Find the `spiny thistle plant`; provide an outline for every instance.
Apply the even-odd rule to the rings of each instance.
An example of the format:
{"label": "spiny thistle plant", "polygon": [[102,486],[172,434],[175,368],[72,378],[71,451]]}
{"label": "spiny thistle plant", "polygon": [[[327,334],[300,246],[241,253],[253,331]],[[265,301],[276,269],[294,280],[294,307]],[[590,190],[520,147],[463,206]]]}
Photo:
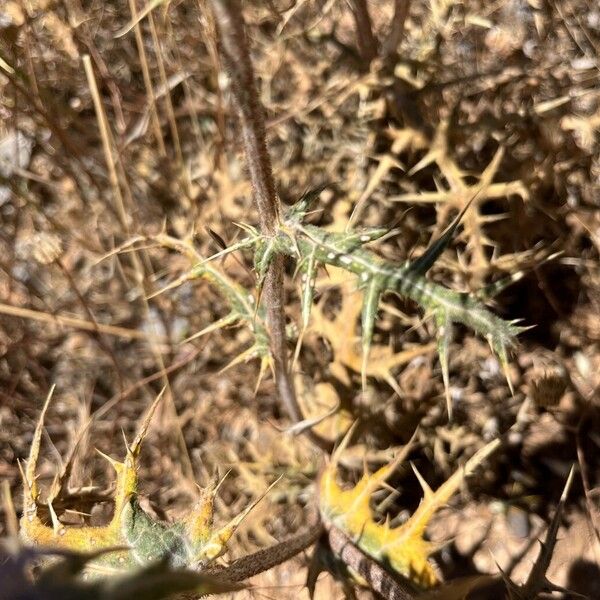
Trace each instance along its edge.
{"label": "spiny thistle plant", "polygon": [[399,527],[390,527],[387,521],[383,524],[377,523],[370,505],[372,493],[383,484],[406,457],[410,448],[410,442],[392,463],[381,468],[371,475],[365,474],[353,488],[345,490],[340,487],[336,479],[338,462],[345,446],[343,442],[323,472],[319,483],[319,498],[321,514],[324,521],[333,523],[348,535],[361,550],[379,562],[388,565],[391,570],[424,590],[440,583],[439,576],[428,557],[441,547],[423,538],[428,523],[437,510],[445,505],[466,478],[491,454],[498,448],[500,441],[495,439],[475,453],[468,462],[434,492],[413,465],[413,469],[423,491],[423,500],[413,515]]}
{"label": "spiny thistle plant", "polygon": [[[133,443],[126,446],[126,456],[122,462],[103,454],[113,467],[116,473],[113,516],[107,526],[81,527],[65,527],[59,520],[52,506],[54,499],[60,495],[61,489],[55,485],[46,502],[51,518],[51,525],[45,524],[38,515],[39,492],[36,480],[36,467],[39,453],[45,415],[50,401],[49,394],[36,428],[23,478],[23,513],[20,530],[23,541],[34,544],[85,552],[104,550],[86,562],[85,569],[89,573],[112,574],[138,567],[147,566],[167,557],[170,565],[177,568],[188,567],[201,570],[226,550],[226,545],[240,523],[259,500],[249,506],[223,527],[216,528],[213,523],[215,497],[218,488],[216,484],[202,491],[199,501],[177,523],[169,524],[155,520],[139,505],[138,494],[137,463],[150,421],[161,398],[157,398],[149,410]],[[107,552],[116,548],[122,549]]]}
{"label": "spiny thistle plant", "polygon": [[[256,386],[257,388],[267,369],[272,366],[272,359],[269,350],[269,335],[265,324],[266,312],[263,306],[259,304],[253,292],[248,290],[238,283],[234,281],[222,270],[205,260],[197,252],[191,242],[183,241],[163,233],[150,237],[150,241],[164,247],[178,251],[188,257],[194,266],[189,271],[151,297],[176,287],[187,281],[202,279],[211,285],[222,297],[228,306],[229,312],[225,316],[192,335],[184,341],[191,341],[218,329],[237,324],[242,323],[249,327],[253,337],[253,344],[224,367],[223,371],[243,361],[258,357],[261,363],[259,374]],[[120,251],[146,238],[138,237],[120,247]]]}
{"label": "spiny thistle plant", "polygon": [[138,494],[137,464],[142,443],[161,396],[150,407],[132,444],[127,445],[125,460],[121,462],[104,455],[116,471],[113,517],[106,526],[67,526],[60,522],[52,503],[61,496],[62,489],[55,481],[44,503],[50,515],[50,524],[45,523],[39,515],[41,496],[36,480],[36,469],[45,417],[50,401],[50,395],[42,410],[23,472],[23,513],[20,523],[20,536],[24,543],[55,549],[68,557],[74,552],[81,556],[76,573],[82,572],[94,579],[100,576],[124,574],[142,569],[139,573],[165,575],[164,586],[171,580],[172,569],[188,569],[208,575],[209,579],[195,580],[188,573],[184,578],[187,586],[193,584],[196,594],[232,591],[237,582],[287,560],[314,542],[323,530],[347,537],[364,553],[407,581],[410,589],[425,589],[440,583],[429,556],[438,546],[424,540],[423,535],[433,514],[447,502],[467,476],[500,445],[500,440],[494,440],[481,449],[434,493],[415,469],[415,473],[423,489],[423,501],[415,513],[406,523],[396,528],[378,524],[370,507],[371,496],[406,457],[411,446],[410,441],[393,461],[370,475],[365,474],[352,490],[343,490],[336,481],[337,467],[353,434],[351,429],[321,473],[318,484],[317,523],[306,532],[292,539],[243,558],[224,568],[213,563],[226,550],[227,544],[238,526],[260,500],[256,500],[224,526],[216,528],[213,523],[214,501],[219,486],[215,485],[202,491],[200,500],[178,522],[168,523],[155,519],[141,507]]}
{"label": "spiny thistle plant", "polygon": [[[305,222],[324,186],[311,190],[285,211],[277,197],[264,137],[264,119],[257,94],[238,1],[210,0],[221,36],[223,58],[231,77],[234,96],[240,113],[247,159],[261,226],[240,225],[248,236],[208,258],[199,257],[191,244],[160,233],[154,241],[190,256],[194,266],[165,290],[197,277],[208,281],[222,296],[229,309],[228,315],[199,331],[195,337],[238,322],[250,329],[254,342],[234,362],[257,356],[261,362],[259,380],[269,368],[273,371],[279,395],[297,426],[303,419],[296,403],[293,379],[288,368],[283,293],[283,257],[292,257],[301,276],[301,326],[297,349],[309,325],[314,304],[316,272],[323,266],[335,267],[355,276],[362,297],[361,318],[361,381],[366,390],[371,350],[381,296],[391,292],[414,301],[437,326],[437,343],[449,412],[449,348],[455,324],[461,324],[487,339],[507,374],[508,354],[523,327],[495,316],[482,302],[516,278],[512,276],[475,295],[454,291],[427,278],[427,273],[450,243],[469,204],[465,205],[450,226],[418,259],[398,264],[383,259],[365,245],[381,240],[390,232],[386,227],[333,231]],[[88,553],[84,570],[95,574],[112,573],[150,567],[156,561],[165,561],[174,568],[188,567],[228,583],[241,581],[292,558],[319,540],[339,560],[377,592],[391,598],[408,599],[441,582],[429,557],[437,547],[423,538],[432,515],[451,498],[465,478],[502,443],[497,439],[482,448],[434,492],[414,470],[423,491],[423,500],[411,518],[398,528],[378,523],[371,509],[371,497],[408,453],[408,444],[395,460],[370,475],[365,473],[353,489],[342,489],[337,480],[337,468],[349,442],[351,431],[321,472],[314,501],[315,523],[296,537],[244,557],[223,568],[213,562],[224,553],[232,534],[256,502],[247,507],[221,528],[213,525],[214,500],[219,486],[215,484],[202,492],[198,503],[181,520],[170,524],[155,519],[140,506],[137,485],[137,462],[157,400],[147,414],[122,463],[106,456],[116,472],[113,519],[105,526],[65,527],[51,506],[61,490],[55,485],[46,501],[50,524],[40,518],[40,495],[36,480],[36,468],[48,400],[43,408],[23,474],[23,512],[20,537],[29,543]],[[238,250],[250,251],[257,279],[257,291],[245,289],[216,266],[215,260]]]}
{"label": "spiny thistle plant", "polygon": [[[207,280],[223,297],[230,311],[226,316],[205,328],[190,339],[237,322],[242,322],[251,328],[255,343],[230,364],[256,356],[261,358],[261,376],[272,361],[269,350],[268,335],[264,324],[265,310],[259,305],[255,295],[230,279],[210,262],[238,250],[251,249],[256,274],[259,300],[267,271],[276,254],[284,254],[296,259],[296,270],[301,273],[301,328],[298,344],[309,325],[314,300],[316,276],[320,267],[330,265],[356,276],[358,289],[362,294],[361,324],[362,328],[362,358],[360,367],[363,389],[369,372],[369,357],[381,296],[387,291],[414,300],[437,325],[437,346],[446,394],[448,413],[452,416],[449,392],[449,349],[455,324],[461,323],[486,338],[501,363],[512,391],[512,386],[507,370],[509,349],[515,345],[516,336],[528,328],[517,326],[518,321],[506,321],[496,316],[482,304],[482,300],[494,296],[522,274],[516,273],[473,295],[454,291],[427,279],[426,274],[451,241],[469,204],[463,210],[440,238],[434,240],[419,259],[398,264],[385,260],[364,246],[391,233],[388,228],[364,228],[342,232],[333,232],[303,222],[326,185],[305,193],[294,205],[287,209],[273,237],[262,235],[255,227],[245,224],[240,226],[250,235],[209,258],[199,260],[189,272],[163,290],[169,289],[187,280],[201,278]],[[153,238],[162,245],[179,249],[192,256],[193,249],[163,234]],[[391,381],[390,373],[385,373],[386,380]]]}
{"label": "spiny thistle plant", "polygon": [[313,301],[316,272],[320,265],[332,265],[358,276],[358,284],[364,295],[362,310],[362,381],[365,388],[366,371],[380,298],[386,292],[393,292],[412,299],[433,318],[438,328],[438,349],[445,385],[448,391],[448,350],[452,335],[452,324],[462,323],[485,337],[505,368],[508,362],[508,350],[514,343],[515,336],[522,330],[515,322],[507,322],[495,316],[478,301],[470,295],[453,291],[426,279],[425,275],[451,240],[468,205],[463,210],[444,235],[434,241],[419,259],[399,265],[383,260],[374,253],[364,248],[365,244],[372,242],[389,233],[387,228],[371,228],[345,232],[326,232],[322,228],[304,223],[305,218],[321,190],[317,189],[304,195],[287,213],[274,238],[267,239],[248,228],[253,235],[250,239],[256,246],[254,262],[260,285],[275,252],[280,252],[296,258],[303,275],[302,310],[303,328],[307,327]]}

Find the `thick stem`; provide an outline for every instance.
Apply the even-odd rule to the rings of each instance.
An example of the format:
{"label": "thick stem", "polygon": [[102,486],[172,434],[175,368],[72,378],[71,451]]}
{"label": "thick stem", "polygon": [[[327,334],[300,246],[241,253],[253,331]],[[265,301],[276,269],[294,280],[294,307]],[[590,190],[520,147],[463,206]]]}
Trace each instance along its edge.
{"label": "thick stem", "polygon": [[274,258],[265,280],[264,292],[267,305],[271,350],[275,365],[276,384],[279,396],[286,408],[291,419],[295,422],[301,421],[304,417],[298,404],[292,378],[288,368],[285,328],[284,297],[283,276],[284,268],[284,256],[280,254]]}
{"label": "thick stem", "polygon": [[414,600],[417,596],[416,590],[410,581],[401,579],[393,576],[378,563],[366,555],[339,529],[332,525],[327,525],[327,537],[332,551],[349,567],[367,582],[370,587],[382,597],[391,600]]}
{"label": "thick stem", "polygon": [[226,582],[240,582],[288,561],[308,548],[320,537],[323,531],[322,523],[318,522],[301,533],[289,539],[238,559],[226,567],[216,567],[203,570],[202,573],[219,578]]}
{"label": "thick stem", "polygon": [[[230,77],[234,98],[240,117],[245,152],[255,200],[258,209],[261,233],[266,237],[276,235],[280,222],[281,206],[276,194],[270,159],[266,146],[264,113],[258,94],[245,31],[243,16],[239,0],[210,0],[221,37],[221,54]],[[284,275],[284,257],[278,254],[272,261],[267,272],[264,285],[264,296],[267,307],[267,317],[271,342],[271,349],[275,367],[276,384],[279,397],[291,419],[296,422],[303,420],[302,412],[297,401],[292,378],[288,368],[285,326],[283,273]],[[323,449],[330,450],[332,445],[310,431],[310,439]]]}
{"label": "thick stem", "polygon": [[230,77],[235,102],[239,113],[247,163],[254,195],[258,208],[261,231],[264,235],[273,236],[276,232],[280,217],[280,205],[276,194],[270,159],[266,145],[264,112],[258,96],[254,74],[250,58],[242,11],[239,0],[210,0],[221,37],[221,54]]}

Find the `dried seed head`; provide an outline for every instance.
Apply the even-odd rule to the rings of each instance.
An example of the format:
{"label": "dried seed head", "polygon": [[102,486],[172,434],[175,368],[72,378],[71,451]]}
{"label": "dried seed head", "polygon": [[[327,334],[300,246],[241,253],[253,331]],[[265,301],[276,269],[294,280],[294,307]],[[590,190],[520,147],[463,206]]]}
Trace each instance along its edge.
{"label": "dried seed head", "polygon": [[560,401],[566,389],[567,382],[564,369],[557,366],[541,371],[534,372],[529,387],[529,395],[535,403],[537,405],[544,408],[556,406]]}

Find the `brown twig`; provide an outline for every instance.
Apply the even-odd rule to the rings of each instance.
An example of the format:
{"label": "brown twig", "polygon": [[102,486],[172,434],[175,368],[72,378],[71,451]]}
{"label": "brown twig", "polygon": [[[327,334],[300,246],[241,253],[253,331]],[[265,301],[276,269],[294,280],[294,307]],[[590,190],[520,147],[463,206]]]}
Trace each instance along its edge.
{"label": "brown twig", "polygon": [[202,573],[222,579],[227,582],[241,582],[287,561],[309,548],[323,534],[323,525],[318,521],[299,534],[279,543],[238,559],[226,567],[219,566],[203,570]]}
{"label": "brown twig", "polygon": [[404,35],[406,20],[410,10],[411,0],[394,0],[394,13],[391,24],[390,31],[383,45],[383,56],[387,57],[395,53]]}
{"label": "brown twig", "polygon": [[168,339],[160,336],[149,334],[143,331],[112,325],[108,325],[67,316],[59,315],[12,305],[0,303],[0,314],[3,314],[48,323],[52,323],[58,326],[63,326],[93,332],[99,332],[103,334],[130,339],[137,339],[168,343]]}
{"label": "brown twig", "polygon": [[[258,210],[261,233],[267,237],[276,235],[280,220],[281,207],[276,193],[269,154],[266,145],[264,112],[258,96],[252,64],[250,58],[242,11],[238,0],[210,0],[221,38],[220,45],[223,61],[230,76],[234,100],[239,114],[245,151],[254,197]],[[297,400],[293,383],[288,367],[285,327],[283,276],[284,259],[282,255],[276,255],[270,265],[264,282],[264,293],[277,388],[279,397],[291,419],[295,422],[302,421],[303,415]],[[330,452],[331,444],[310,430],[310,439],[320,447]]]}
{"label": "brown twig", "polygon": [[388,600],[414,600],[416,596],[416,590],[409,580],[396,578],[381,565],[366,555],[340,530],[333,525],[329,525],[327,529],[328,541],[332,551],[349,567],[365,580],[373,590]]}
{"label": "brown twig", "polygon": [[371,63],[371,61],[377,57],[378,52],[376,39],[372,29],[372,24],[367,5],[366,0],[351,0],[353,14],[356,26],[357,40],[360,55],[367,65]]}
{"label": "brown twig", "polygon": [[258,208],[261,232],[269,237],[275,235],[280,218],[280,210],[279,201],[276,194],[270,159],[266,146],[264,112],[258,96],[253,68],[250,59],[241,6],[238,0],[211,0],[216,22],[220,32],[221,53],[231,80],[234,99],[239,114],[247,163],[255,199]]}

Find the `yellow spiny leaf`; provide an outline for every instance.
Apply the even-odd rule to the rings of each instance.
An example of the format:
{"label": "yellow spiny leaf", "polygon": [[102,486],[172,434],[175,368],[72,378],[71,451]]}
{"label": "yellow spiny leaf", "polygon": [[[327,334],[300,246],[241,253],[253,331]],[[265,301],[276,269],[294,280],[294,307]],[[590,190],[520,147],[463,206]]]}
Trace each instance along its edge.
{"label": "yellow spiny leaf", "polygon": [[387,521],[383,524],[376,523],[370,504],[370,496],[375,489],[381,486],[408,452],[408,444],[400,456],[389,465],[383,467],[371,475],[365,474],[353,488],[344,491],[337,482],[337,457],[324,469],[320,481],[320,508],[323,519],[341,529],[366,553],[378,561],[388,565],[392,570],[423,588],[429,588],[440,582],[429,556],[438,547],[423,538],[427,526],[435,512],[444,505],[458,489],[465,477],[469,476],[481,462],[491,454],[500,444],[500,440],[494,440],[481,449],[461,468],[434,492],[415,469],[415,472],[425,495],[420,505],[406,523],[391,529]]}
{"label": "yellow spiny leaf", "polygon": [[[35,476],[45,415],[51,394],[47,400],[36,428],[27,465],[22,469],[24,504],[23,516],[20,523],[20,534],[23,540],[34,545],[41,545],[87,553],[96,552],[95,556],[86,565],[86,571],[98,575],[118,572],[150,564],[165,556],[173,567],[201,568],[207,563],[224,552],[227,543],[242,520],[254,506],[256,501],[220,529],[213,528],[214,499],[219,486],[213,486],[203,491],[198,502],[184,519],[171,523],[156,520],[143,510],[138,500],[137,461],[152,418],[162,397],[162,392],[149,409],[134,440],[130,445],[126,443],[126,455],[123,463],[100,452],[110,463],[116,472],[116,487],[114,495],[114,513],[108,525],[97,527],[67,527],[62,524],[52,505],[52,500],[47,501],[51,525],[44,523],[38,515],[39,497]],[[58,497],[61,490],[54,489],[52,499]],[[103,549],[117,549],[113,552],[97,552]]]}
{"label": "yellow spiny leaf", "polygon": [[437,344],[432,343],[397,352],[387,345],[371,344],[369,351],[369,360],[365,363],[358,335],[358,320],[363,303],[363,291],[347,289],[348,284],[355,284],[341,268],[328,267],[328,279],[318,283],[319,287],[335,285],[344,286],[341,306],[332,320],[325,315],[321,304],[315,305],[312,309],[310,330],[327,339],[333,351],[334,361],[330,366],[331,372],[346,385],[350,385],[350,380],[347,373],[348,369],[356,373],[364,372],[367,378],[371,377],[389,384],[396,393],[402,395],[393,373],[394,369],[434,350]]}

